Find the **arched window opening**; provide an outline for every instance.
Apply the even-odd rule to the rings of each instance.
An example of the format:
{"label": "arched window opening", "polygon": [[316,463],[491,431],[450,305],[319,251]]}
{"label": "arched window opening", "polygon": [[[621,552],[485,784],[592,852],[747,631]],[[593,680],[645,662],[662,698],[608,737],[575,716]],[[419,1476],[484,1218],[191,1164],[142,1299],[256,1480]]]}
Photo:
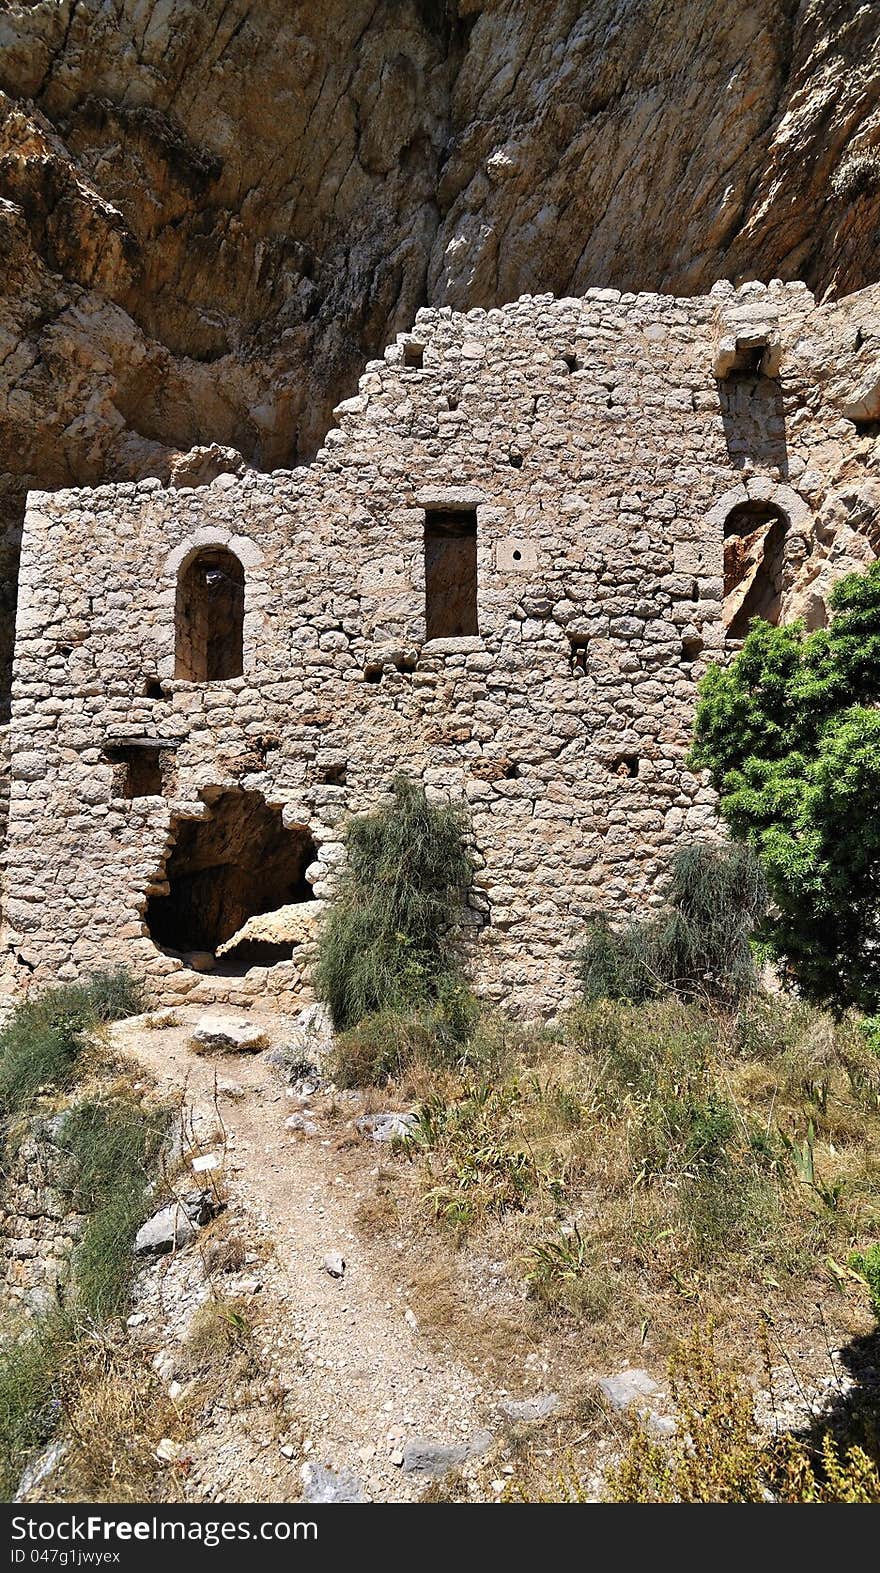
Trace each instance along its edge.
{"label": "arched window opening", "polygon": [[226,549],[218,547],[202,550],[183,568],[177,585],[175,677],[192,682],[213,682],[242,676],[243,671],[244,571],[240,560]]}
{"label": "arched window opening", "polygon": [[147,903],[146,922],[155,944],[185,958],[198,956],[198,969],[237,974],[254,965],[269,965],[292,957],[295,948],[309,937],[310,928],[301,904],[314,900],[305,872],[317,856],[313,840],[306,826],[284,827],[281,810],[269,804],[260,793],[234,788],[218,793],[205,818],[172,820],[172,844],[165,862],[163,883]]}
{"label": "arched window opening", "polygon": [[724,618],[728,639],[744,639],[751,619],[757,617],[774,624],[779,620],[784,582],[784,549],[789,520],[778,506],[764,501],[749,501],[734,508],[724,522]]}

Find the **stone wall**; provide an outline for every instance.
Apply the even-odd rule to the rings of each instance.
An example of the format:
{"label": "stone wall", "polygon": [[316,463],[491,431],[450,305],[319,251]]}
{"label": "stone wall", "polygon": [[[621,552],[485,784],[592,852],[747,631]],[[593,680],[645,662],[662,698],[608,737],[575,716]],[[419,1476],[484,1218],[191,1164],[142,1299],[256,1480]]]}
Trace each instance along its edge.
{"label": "stone wall", "polygon": [[[878,483],[870,418],[880,389],[878,290],[821,308],[804,286],[773,283],[688,300],[594,289],[582,299],[524,298],[500,310],[422,310],[413,330],[368,367],[313,464],[290,472],[220,476],[205,488],[167,490],[156,480],[31,496],[23,545],[13,704],[8,906],[12,957],[40,982],[123,959],[150,979],[157,998],[242,1001],[267,992],[286,1000],[307,990],[297,956],[232,977],[200,972],[158,949],[145,927],[147,898],[166,894],[165,865],[181,820],[203,816],[230,787],[259,793],[312,838],[318,855],[305,874],[318,898],[331,888],[347,814],[374,805],[398,769],[469,805],[478,867],[470,917],[476,979],[489,998],[551,1012],[571,996],[585,916],[600,905],[616,916],[653,902],[669,851],[684,837],[714,833],[713,794],[685,767],[697,681],[708,661],[727,652],[722,580],[725,518],[743,505],[769,503],[786,517],[781,615],[809,605],[820,622],[830,581],[873,557]],[[244,675],[203,685],[174,678],[177,579],[200,547],[231,550],[245,567]],[[425,513],[476,515],[478,635],[426,640]],[[126,742],[163,744],[162,793],[121,797],[117,751]]]}
{"label": "stone wall", "polygon": [[31,1120],[18,1146],[11,1144],[12,1155],[4,1175],[0,1208],[0,1300],[6,1308],[30,1314],[46,1309],[55,1301],[57,1288],[68,1279],[71,1250],[82,1234],[83,1218],[73,1209],[71,1197],[75,1166],[69,1154],[55,1144],[63,1114]]}

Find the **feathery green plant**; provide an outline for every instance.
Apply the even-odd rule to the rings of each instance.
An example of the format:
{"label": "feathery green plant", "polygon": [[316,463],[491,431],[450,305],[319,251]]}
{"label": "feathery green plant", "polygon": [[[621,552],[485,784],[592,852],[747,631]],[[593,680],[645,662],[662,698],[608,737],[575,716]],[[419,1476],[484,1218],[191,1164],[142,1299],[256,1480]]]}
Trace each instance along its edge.
{"label": "feathery green plant", "polygon": [[350,821],[346,833],[347,861],[320,935],[315,976],[316,990],[328,1004],[336,1028],[342,1032],[378,1012],[424,1005],[462,976],[457,947],[457,924],[472,875],[472,862],[466,847],[464,814],[456,807],[428,802],[423,786],[400,775],[393,782],[391,803]]}
{"label": "feathery green plant", "polygon": [[716,844],[696,842],[681,847],[672,857],[663,910],[650,918],[634,921],[614,932],[605,916],[593,918],[580,959],[580,977],[585,999],[610,998],[638,1003],[672,991],[684,999],[702,996],[728,1006],[755,988],[756,970],[749,937],[766,908],[766,887],[757,858],[749,847],[733,843]]}

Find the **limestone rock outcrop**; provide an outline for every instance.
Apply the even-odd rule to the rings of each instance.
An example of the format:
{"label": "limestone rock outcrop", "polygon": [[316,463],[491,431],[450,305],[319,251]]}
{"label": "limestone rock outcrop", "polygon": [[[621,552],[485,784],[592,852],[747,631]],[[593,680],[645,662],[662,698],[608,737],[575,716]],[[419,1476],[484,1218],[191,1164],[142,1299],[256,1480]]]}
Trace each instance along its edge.
{"label": "limestone rock outcrop", "polygon": [[875,279],[880,197],[880,52],[874,8],[855,0],[719,0],[711,6],[679,0],[319,0],[37,0],[3,7],[0,33],[0,626],[9,624],[24,490],[154,475],[190,486],[203,478],[178,455],[214,443],[265,469],[312,455],[364,361],[410,323],[422,303],[488,307],[532,290],[574,295],[595,284],[696,294],[719,276],[799,277],[838,296]]}
{"label": "limestone rock outcrop", "polygon": [[633,0],[303,0],[202,0],[43,0],[6,7],[0,19],[0,191],[2,202],[4,375],[9,392],[4,467],[51,485],[150,472],[164,449],[215,441],[235,447],[263,468],[312,451],[364,356],[379,350],[424,302],[487,306],[535,289],[575,294],[593,283],[697,293],[720,275],[780,273],[841,294],[875,278],[874,235],[880,216],[880,45],[872,9],[852,0],[763,0],[751,6]]}

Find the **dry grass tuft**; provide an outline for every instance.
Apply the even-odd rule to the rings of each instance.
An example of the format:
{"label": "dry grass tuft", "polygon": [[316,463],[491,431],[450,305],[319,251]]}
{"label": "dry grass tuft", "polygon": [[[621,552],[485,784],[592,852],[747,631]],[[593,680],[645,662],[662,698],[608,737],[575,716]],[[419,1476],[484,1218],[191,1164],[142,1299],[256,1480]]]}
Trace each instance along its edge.
{"label": "dry grass tuft", "polygon": [[174,1469],[156,1459],[155,1448],[163,1437],[181,1441],[186,1433],[182,1417],[146,1360],[138,1357],[118,1339],[95,1331],[81,1342],[75,1362],[64,1372],[59,1392],[65,1415],[68,1448],[63,1467],[64,1499],[72,1501],[109,1502],[149,1502],[178,1499],[181,1485],[174,1478]]}

